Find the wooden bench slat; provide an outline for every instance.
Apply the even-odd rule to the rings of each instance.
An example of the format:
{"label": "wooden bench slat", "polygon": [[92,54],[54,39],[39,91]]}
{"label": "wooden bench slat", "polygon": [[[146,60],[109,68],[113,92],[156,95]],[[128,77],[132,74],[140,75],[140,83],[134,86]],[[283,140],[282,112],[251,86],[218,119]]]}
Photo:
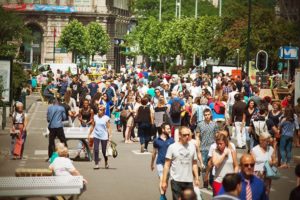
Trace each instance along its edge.
{"label": "wooden bench slat", "polygon": [[80,194],[81,190],[83,187],[83,176],[46,176],[42,177],[38,176],[36,177],[0,177],[0,197],[24,197],[47,196],[70,195],[76,195]]}

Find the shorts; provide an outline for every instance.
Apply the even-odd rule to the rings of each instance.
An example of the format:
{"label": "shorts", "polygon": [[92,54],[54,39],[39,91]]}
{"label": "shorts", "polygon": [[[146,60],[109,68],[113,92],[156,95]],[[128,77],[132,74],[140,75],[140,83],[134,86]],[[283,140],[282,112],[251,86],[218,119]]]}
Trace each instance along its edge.
{"label": "shorts", "polygon": [[164,165],[162,164],[158,164],[156,165],[157,171],[157,173],[159,177],[162,177],[163,175],[163,171]]}

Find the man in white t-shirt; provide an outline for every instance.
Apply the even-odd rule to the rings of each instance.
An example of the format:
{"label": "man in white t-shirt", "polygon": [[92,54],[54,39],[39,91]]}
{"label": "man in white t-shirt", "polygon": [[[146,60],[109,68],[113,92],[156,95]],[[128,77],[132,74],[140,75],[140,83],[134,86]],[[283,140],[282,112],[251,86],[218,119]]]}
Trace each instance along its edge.
{"label": "man in white t-shirt", "polygon": [[193,189],[193,181],[195,186],[199,187],[199,182],[197,160],[197,156],[195,144],[189,143],[189,139],[191,132],[189,128],[185,127],[181,127],[179,131],[179,142],[173,143],[175,144],[170,145],[167,151],[165,163],[163,172],[162,185],[162,191],[166,192],[168,184],[167,182],[168,178],[169,170],[170,172],[171,185],[173,200],[177,200],[179,197],[181,192],[187,189]]}

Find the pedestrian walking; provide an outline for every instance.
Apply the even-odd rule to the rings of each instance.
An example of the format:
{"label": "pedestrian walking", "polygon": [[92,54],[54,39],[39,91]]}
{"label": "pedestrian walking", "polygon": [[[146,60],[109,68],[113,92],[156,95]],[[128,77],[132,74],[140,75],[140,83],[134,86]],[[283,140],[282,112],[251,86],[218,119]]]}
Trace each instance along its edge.
{"label": "pedestrian walking", "polygon": [[[242,180],[242,188],[241,192],[239,196],[239,199],[244,200],[268,200],[268,198],[266,194],[266,190],[263,182],[261,179],[254,175],[254,171],[255,161],[252,155],[248,154],[243,154],[240,160],[240,164],[241,172],[238,174],[241,176]],[[219,195],[221,195],[225,193],[224,186],[222,186],[221,191],[220,189]]]}
{"label": "pedestrian walking", "polygon": [[239,93],[238,93],[234,95],[235,102],[232,107],[232,112],[231,119],[232,123],[235,128],[235,134],[237,141],[237,148],[240,149],[246,149],[246,142],[245,123],[245,113],[247,106],[242,100],[243,99],[243,95]]}
{"label": "pedestrian walking", "polygon": [[94,119],[92,123],[91,124],[90,133],[89,131],[88,139],[91,140],[92,133],[93,133],[94,153],[94,158],[95,164],[94,169],[99,169],[99,161],[100,163],[99,154],[99,145],[101,142],[101,149],[105,162],[105,169],[109,168],[108,161],[108,157],[106,154],[106,149],[109,141],[111,141],[112,136],[112,132],[110,126],[110,119],[105,113],[106,108],[102,105],[98,105],[98,112],[95,116],[94,114]]}
{"label": "pedestrian walking", "polygon": [[280,140],[280,144],[279,149],[280,147],[281,160],[281,164],[280,168],[289,168],[290,163],[292,158],[292,153],[293,137],[295,132],[297,133],[295,134],[300,134],[299,125],[296,114],[294,114],[294,109],[291,107],[287,107],[286,109],[285,107],[284,115],[282,119],[279,124],[279,128],[281,132]]}
{"label": "pedestrian walking", "polygon": [[216,134],[218,130],[218,126],[217,123],[212,121],[212,117],[211,110],[209,109],[204,109],[203,113],[204,117],[204,120],[199,123],[198,124],[196,131],[196,139],[200,145],[201,152],[204,166],[207,166],[208,160],[208,154],[210,146],[214,143],[215,135]]}
{"label": "pedestrian walking", "polygon": [[142,104],[139,108],[137,113],[136,120],[138,124],[138,134],[140,138],[141,149],[141,153],[143,153],[146,151],[148,151],[148,145],[150,141],[151,137],[151,126],[154,125],[154,113],[153,109],[151,109],[149,105],[147,105],[149,100],[147,99],[149,98],[146,97],[142,98],[141,103]]}
{"label": "pedestrian walking", "polygon": [[237,197],[239,197],[242,189],[242,180],[240,175],[235,173],[227,173],[223,179],[222,184],[223,188],[224,186],[225,193],[221,195],[217,196],[214,197],[213,200],[241,200]]}
{"label": "pedestrian walking", "polygon": [[24,110],[24,108],[23,103],[19,102],[17,102],[15,106],[15,110],[13,114],[12,115],[12,127],[10,131],[11,139],[11,144],[10,155],[12,159],[22,159],[23,155],[24,148],[26,140],[27,134],[28,117]]}
{"label": "pedestrian walking", "polygon": [[[266,177],[266,173],[264,165],[265,165],[265,162],[269,162],[270,166],[276,165],[277,161],[276,156],[276,149],[273,148],[270,144],[271,135],[268,133],[262,133],[259,137],[259,145],[255,146],[251,151],[251,154],[255,160],[254,172],[256,176],[260,177],[264,182],[266,190],[266,194],[269,196],[271,185],[272,180],[271,179]],[[276,140],[273,141],[276,142]]]}
{"label": "pedestrian walking", "polygon": [[164,124],[161,125],[161,133],[158,138],[155,139],[153,143],[153,149],[151,163],[151,169],[153,172],[154,168],[154,162],[156,158],[156,167],[159,178],[160,199],[161,200],[166,200],[165,192],[163,191],[161,186],[162,184],[162,180],[163,170],[165,162],[165,159],[168,147],[172,144],[174,143],[174,139],[170,137],[169,136],[171,132],[171,129],[169,124],[164,123]]}
{"label": "pedestrian walking", "polygon": [[196,149],[194,144],[189,142],[191,133],[190,129],[187,127],[181,127],[179,131],[179,141],[174,143],[175,144],[170,145],[167,151],[165,163],[163,172],[162,185],[162,191],[166,192],[168,185],[168,175],[170,171],[171,186],[173,199],[173,200],[177,200],[184,189],[189,189],[193,190],[193,182],[199,188],[199,182],[197,160],[197,154]]}
{"label": "pedestrian walking", "polygon": [[67,145],[63,127],[63,121],[67,119],[66,114],[65,108],[61,105],[61,100],[60,98],[56,98],[53,103],[53,105],[50,105],[48,108],[47,113],[47,117],[49,133],[49,137],[48,154],[48,158],[50,158],[55,149],[55,138],[57,137],[60,141],[60,142],[65,144],[66,148],[67,146]]}
{"label": "pedestrian walking", "polygon": [[229,143],[227,136],[226,136],[222,134],[218,134],[216,138],[216,140],[217,148],[213,151],[212,158],[212,163],[215,168],[215,172],[213,186],[213,192],[214,196],[216,196],[221,188],[223,179],[227,173],[237,173],[239,168],[238,167],[236,151],[233,149]]}

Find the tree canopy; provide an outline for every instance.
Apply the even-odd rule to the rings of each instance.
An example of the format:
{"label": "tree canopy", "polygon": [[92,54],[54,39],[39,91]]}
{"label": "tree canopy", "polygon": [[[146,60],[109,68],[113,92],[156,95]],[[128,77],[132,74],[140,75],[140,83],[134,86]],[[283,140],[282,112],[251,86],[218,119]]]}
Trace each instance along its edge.
{"label": "tree canopy", "polygon": [[92,22],[87,25],[87,30],[89,35],[90,45],[89,51],[92,56],[92,61],[94,56],[96,53],[103,55],[107,53],[107,52],[110,47],[110,38],[106,32],[100,24],[96,22]]}
{"label": "tree canopy", "polygon": [[[223,6],[222,17],[217,16],[217,8],[213,7],[208,1],[203,1],[199,0],[200,18],[194,19],[195,0],[190,0],[182,1],[182,19],[175,19],[175,1],[162,1],[162,23],[158,22],[158,18],[159,0],[139,0],[134,2],[133,6],[138,17],[138,25],[134,31],[125,38],[125,44],[128,50],[134,47],[139,49],[139,53],[155,60],[162,57],[174,58],[178,55],[190,60],[193,54],[204,59],[209,57],[214,58],[218,58],[223,64],[228,60],[232,60],[236,59],[238,48],[240,55],[240,63],[245,62],[246,58],[248,23],[248,1],[242,0],[229,0],[223,1]],[[276,0],[252,0],[251,31],[250,52],[251,59],[254,59],[257,51],[262,50],[268,51],[271,67],[275,66],[278,61],[277,52],[279,47],[291,43],[296,46],[299,46],[300,26],[298,23],[285,21],[276,16],[275,10]],[[208,8],[201,12],[201,8],[205,8],[205,4]]]}

